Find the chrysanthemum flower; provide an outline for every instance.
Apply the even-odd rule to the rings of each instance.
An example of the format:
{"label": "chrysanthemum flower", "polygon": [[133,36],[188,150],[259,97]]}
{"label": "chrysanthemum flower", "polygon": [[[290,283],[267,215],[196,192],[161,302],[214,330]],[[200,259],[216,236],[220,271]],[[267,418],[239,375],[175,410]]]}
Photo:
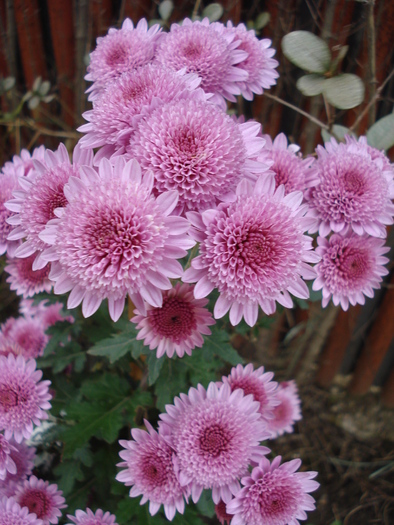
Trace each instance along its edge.
{"label": "chrysanthemum flower", "polygon": [[111,81],[93,101],[93,109],[83,113],[83,117],[89,122],[79,127],[78,131],[86,133],[79,143],[84,147],[96,147],[111,144],[125,145],[135,129],[139,121],[150,113],[154,108],[171,101],[196,96],[196,90],[201,82],[198,76],[181,72],[175,72],[157,65],[148,64],[135,71],[127,72]]}
{"label": "chrysanthemum flower", "polygon": [[325,308],[331,298],[336,307],[339,303],[344,310],[348,310],[349,304],[365,304],[365,296],[373,297],[375,289],[379,288],[383,276],[389,273],[383,265],[389,262],[389,258],[382,256],[391,249],[384,246],[384,241],[365,235],[361,237],[349,231],[346,235],[337,234],[332,235],[329,240],[318,236],[318,247],[316,251],[320,254],[322,259],[315,267],[317,278],[313,284],[313,290],[322,290],[323,297],[322,304]]}
{"label": "chrysanthemum flower", "polygon": [[50,268],[47,266],[38,270],[33,271],[32,266],[37,254],[33,254],[26,258],[7,258],[7,265],[4,269],[9,275],[5,282],[10,283],[10,289],[15,291],[17,295],[21,295],[26,298],[33,296],[44,291],[49,293],[52,288],[52,283],[48,278]]}
{"label": "chrysanthemum flower", "polygon": [[272,58],[275,54],[276,50],[270,47],[272,43],[269,39],[258,40],[254,30],[248,30],[244,24],[240,24],[234,28],[231,20],[227,24],[226,32],[235,35],[235,40],[241,40],[237,49],[247,52],[247,57],[236,66],[244,70],[249,74],[247,80],[238,82],[242,96],[247,100],[253,100],[255,94],[263,94],[263,89],[268,89],[275,84],[279,74],[276,70],[279,64],[278,61]]}
{"label": "chrysanthemum flower", "polygon": [[16,465],[11,456],[11,452],[12,450],[16,451],[15,447],[13,447],[11,443],[5,438],[3,434],[0,434],[0,480],[4,480],[9,472],[11,474],[16,474],[17,470]]}
{"label": "chrysanthemum flower", "polygon": [[162,290],[171,288],[170,278],[180,278],[184,268],[175,260],[185,256],[194,243],[187,234],[189,224],[186,219],[169,215],[177,205],[178,192],[165,192],[156,199],[151,194],[153,183],[153,174],[147,171],[142,178],[140,167],[136,161],[126,161],[119,156],[113,166],[104,158],[99,165],[99,172],[87,167],[81,168],[81,179],[72,177],[64,190],[69,205],[58,214],[59,218],[52,221],[41,236],[52,247],[42,253],[45,260],[54,261],[50,277],[57,282],[54,287],[55,293],[65,293],[71,290],[67,308],[74,308],[82,302],[82,312],[85,317],[92,315],[98,308],[103,300],[107,298],[111,318],[116,321],[123,311],[127,293],[141,313],[146,313],[143,299],[149,304],[156,307],[162,307]]}
{"label": "chrysanthemum flower", "polygon": [[185,19],[181,25],[172,24],[169,32],[157,48],[155,60],[164,66],[176,71],[186,68],[187,72],[197,74],[202,78],[201,87],[207,93],[213,93],[215,102],[225,108],[224,98],[235,102],[235,95],[241,94],[238,83],[247,80],[248,76],[247,70],[235,66],[247,58],[247,53],[237,49],[239,45],[239,40],[235,39],[235,35],[226,30],[222,23],[210,24],[207,17],[202,20],[193,22],[189,19]]}
{"label": "chrysanthemum flower", "polygon": [[310,228],[310,232],[318,231],[323,238],[331,231],[346,233],[350,228],[359,235],[366,233],[375,237],[386,238],[386,225],[393,224],[394,206],[391,200],[394,196],[393,170],[388,168],[380,157],[372,158],[368,149],[365,144],[351,142],[338,144],[334,138],[324,147],[318,145],[317,150],[318,158],[314,166],[318,169],[320,183],[306,193],[311,209],[316,219],[314,227]]}
{"label": "chrysanthemum flower", "polygon": [[92,92],[91,99],[94,99],[96,95],[100,92],[109,80],[117,77],[124,72],[136,70],[139,67],[149,63],[153,60],[156,46],[158,41],[163,35],[159,33],[160,27],[157,23],[148,29],[148,25],[145,19],[140,20],[135,28],[131,19],[126,19],[123,23],[121,29],[110,28],[107,35],[97,39],[97,45],[95,49],[90,55],[90,63],[87,69],[88,73],[84,78],[95,83],[86,92]]}
{"label": "chrysanthemum flower", "polygon": [[274,372],[265,372],[264,367],[260,367],[254,371],[253,365],[250,363],[244,367],[240,364],[232,368],[230,375],[226,377],[222,376],[222,382],[230,385],[231,392],[239,388],[243,390],[244,395],[252,395],[254,400],[260,403],[259,411],[262,417],[266,421],[273,418],[273,411],[279,402],[276,395],[278,383],[272,380],[274,376]]}
{"label": "chrysanthemum flower", "polygon": [[155,515],[163,504],[166,517],[171,521],[177,511],[183,514],[185,506],[184,498],[188,497],[189,489],[180,485],[174,465],[174,452],[162,436],[155,431],[146,419],[145,424],[148,432],[138,429],[132,429],[133,441],[122,440],[118,443],[127,450],[120,451],[120,456],[124,461],[116,466],[125,467],[115,478],[127,486],[132,486],[129,497],[143,496],[140,505],[149,501],[149,511],[151,515]]}
{"label": "chrysanthemum flower", "polygon": [[43,525],[57,524],[62,514],[61,509],[67,507],[65,504],[65,498],[62,496],[63,492],[59,490],[56,484],[51,484],[47,481],[44,481],[33,475],[16,490],[15,499],[22,507],[27,507],[31,513],[35,513],[39,519],[43,520]]}
{"label": "chrysanthemum flower", "polygon": [[34,447],[29,447],[23,440],[21,443],[17,443],[14,439],[9,440],[10,446],[10,457],[16,467],[16,472],[12,473],[8,471],[4,480],[0,480],[0,497],[5,496],[9,497],[14,496],[16,490],[25,479],[31,474],[34,464],[34,458],[36,450]]}
{"label": "chrysanthemum flower", "polygon": [[7,174],[3,173],[0,173],[0,256],[7,252],[12,257],[13,257],[17,248],[21,242],[17,240],[12,241],[7,239],[13,227],[6,221],[12,216],[12,212],[5,207],[5,203],[11,199],[13,192],[18,186],[18,180],[16,175],[12,173]]}
{"label": "chrysanthemum flower", "polygon": [[73,324],[75,320],[73,316],[69,315],[66,316],[63,310],[63,305],[61,302],[49,303],[45,300],[39,302],[35,304],[32,299],[22,299],[20,302],[19,309],[20,313],[26,318],[32,318],[41,324],[44,330],[53,325],[59,321],[67,321]]}
{"label": "chrysanthemum flower", "polygon": [[118,525],[115,523],[116,517],[108,512],[104,513],[102,509],[97,509],[95,513],[92,512],[90,508],[86,508],[86,511],[76,510],[75,516],[69,515],[66,516],[74,523],[69,523],[66,525]]}
{"label": "chrysanthemum flower", "polygon": [[34,167],[34,160],[44,161],[45,152],[45,148],[43,145],[38,147],[33,150],[32,155],[28,150],[24,149],[21,150],[20,155],[13,155],[12,161],[6,162],[1,171],[7,174],[11,173],[19,177],[28,176]]}
{"label": "chrysanthemum flower", "polygon": [[22,507],[17,503],[13,497],[2,497],[0,500],[0,525],[43,525],[43,521],[37,518],[36,514],[30,513],[28,507]]}
{"label": "chrysanthemum flower", "polygon": [[279,383],[278,391],[276,392],[279,403],[274,409],[273,414],[273,418],[267,421],[268,427],[272,434],[272,439],[287,432],[292,433],[294,430],[294,423],[302,418],[300,406],[301,402],[298,393],[297,384],[293,381]]}
{"label": "chrysanthemum flower", "polygon": [[71,176],[79,176],[79,164],[91,165],[93,160],[93,154],[91,150],[82,150],[78,144],[73,152],[73,163],[71,163],[65,146],[61,143],[55,153],[47,149],[44,156],[44,163],[34,160],[34,172],[28,176],[19,179],[21,188],[13,193],[15,198],[7,202],[6,207],[16,213],[7,221],[15,227],[8,236],[9,240],[18,241],[25,239],[24,243],[15,250],[15,256],[25,258],[39,252],[33,264],[33,269],[41,269],[48,263],[41,258],[41,251],[47,246],[38,236],[44,229],[47,222],[55,217],[55,209],[66,205],[67,201],[62,189]]}
{"label": "chrysanthemum flower", "polygon": [[256,122],[237,123],[213,104],[207,102],[194,100],[178,100],[164,105],[153,112],[148,118],[141,122],[131,140],[128,150],[140,163],[142,167],[153,170],[155,179],[155,188],[159,193],[175,189],[180,193],[179,203],[181,209],[200,210],[215,206],[229,194],[244,177],[255,180],[259,174],[267,170],[265,165],[253,160],[261,150],[265,142],[258,135],[261,126]]}
{"label": "chrysanthemum flower", "polygon": [[192,500],[197,503],[203,489],[212,489],[213,502],[218,503],[221,498],[226,504],[239,489],[239,478],[246,474],[250,461],[258,461],[265,454],[269,452],[268,448],[259,446],[259,442],[267,437],[266,426],[258,412],[258,403],[253,400],[252,396],[245,396],[240,388],[232,393],[228,384],[222,384],[219,389],[215,383],[210,383],[206,391],[201,385],[190,389],[188,395],[182,394],[174,400],[174,405],[166,405],[166,413],[160,415],[160,430],[177,454],[174,460],[179,473],[180,484],[184,486],[191,484]]}
{"label": "chrysanthemum flower", "polygon": [[286,194],[295,191],[300,191],[304,192],[307,188],[317,185],[320,181],[317,170],[313,168],[314,159],[312,157],[303,159],[298,155],[300,148],[298,145],[292,144],[288,145],[286,134],[281,133],[272,141],[269,135],[262,135],[266,141],[264,148],[258,158],[259,161],[269,165],[271,170],[275,173],[275,180],[276,188],[283,183]]}
{"label": "chrysanthemum flower", "polygon": [[252,326],[257,322],[259,304],[266,314],[272,314],[275,310],[277,301],[284,306],[291,308],[293,304],[289,292],[297,297],[305,299],[309,297],[308,288],[301,278],[310,279],[315,277],[315,271],[306,263],[319,261],[319,256],[312,251],[312,239],[302,234],[310,226],[310,219],[304,217],[306,210],[305,206],[300,206],[303,196],[301,192],[293,192],[284,197],[284,186],[279,186],[275,191],[275,183],[273,173],[260,177],[255,186],[245,180],[238,185],[236,198],[234,202],[220,204],[216,210],[207,210],[200,215],[194,212],[187,213],[188,218],[193,225],[191,234],[200,244],[200,255],[192,260],[191,267],[185,271],[183,278],[185,282],[197,282],[195,289],[195,298],[205,297],[216,287],[220,294],[214,309],[214,318],[223,317],[230,309],[230,322],[236,326],[244,316],[246,322]]}
{"label": "chrysanthemum flower", "polygon": [[10,318],[1,326],[0,339],[0,343],[4,340],[16,343],[16,353],[22,355],[25,359],[32,358],[36,358],[42,355],[49,340],[49,336],[45,334],[45,328],[40,320],[27,317],[21,317],[17,318]]}
{"label": "chrysanthemum flower", "polygon": [[250,476],[244,478],[240,481],[244,486],[227,506],[227,512],[234,515],[230,525],[299,525],[299,520],[307,519],[306,511],[315,510],[315,499],[307,493],[315,491],[320,485],[312,479],[318,474],[312,471],[306,472],[296,472],[301,464],[301,460],[297,459],[280,464],[282,456],[278,456],[270,463],[266,458],[262,458],[258,466],[254,468]]}
{"label": "chrysanthemum flower", "polygon": [[170,358],[176,353],[179,357],[183,357],[185,353],[191,355],[193,348],[203,346],[204,340],[201,334],[210,335],[211,331],[208,326],[215,324],[211,314],[205,307],[209,301],[202,299],[195,299],[193,293],[194,287],[186,284],[177,283],[175,287],[163,293],[163,305],[159,308],[155,308],[148,305],[146,309],[146,315],[142,315],[139,311],[135,310],[136,316],[130,320],[137,325],[138,334],[137,340],[144,339],[144,344],[152,350],[157,349],[157,357],[159,358],[165,354]]}
{"label": "chrysanthemum flower", "polygon": [[49,381],[40,381],[42,376],[42,371],[36,369],[36,363],[34,359],[25,360],[20,354],[16,357],[11,354],[8,357],[0,356],[0,430],[4,430],[5,438],[9,439],[13,436],[19,444],[23,438],[28,439],[33,431],[33,424],[39,425],[41,419],[47,419],[49,415],[44,411],[51,408],[49,401],[52,398],[48,391]]}

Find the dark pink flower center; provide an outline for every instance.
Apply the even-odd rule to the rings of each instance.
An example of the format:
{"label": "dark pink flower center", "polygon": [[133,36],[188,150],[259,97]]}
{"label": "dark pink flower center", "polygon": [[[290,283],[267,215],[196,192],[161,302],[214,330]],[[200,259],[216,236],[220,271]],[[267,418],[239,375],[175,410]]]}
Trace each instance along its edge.
{"label": "dark pink flower center", "polygon": [[126,61],[127,55],[128,53],[126,49],[122,46],[118,44],[115,48],[111,49],[106,58],[106,64],[109,66],[116,66],[123,65]]}
{"label": "dark pink flower center", "polygon": [[0,406],[4,412],[8,412],[11,408],[16,407],[19,403],[19,401],[24,401],[23,396],[14,389],[6,385],[0,386]]}
{"label": "dark pink flower center", "polygon": [[228,434],[221,425],[216,424],[204,429],[200,437],[200,447],[203,452],[211,457],[215,458],[228,451],[229,438]]}
{"label": "dark pink flower center", "polygon": [[183,55],[187,58],[193,59],[198,58],[201,54],[201,46],[197,43],[192,42],[190,43],[184,47],[183,51]]}
{"label": "dark pink flower center", "polygon": [[34,271],[32,269],[32,264],[36,257],[36,254],[34,254],[30,257],[26,258],[21,258],[17,259],[16,263],[18,268],[18,272],[22,279],[26,280],[31,284],[41,283],[49,276],[50,266],[48,265],[41,269]]}
{"label": "dark pink flower center", "polygon": [[176,342],[182,340],[189,335],[195,330],[197,325],[193,308],[190,303],[177,297],[166,297],[163,301],[163,307],[152,309],[148,313],[153,330],[158,336],[169,338]]}
{"label": "dark pink flower center", "polygon": [[228,514],[226,510],[226,505],[221,499],[218,504],[215,505],[215,509],[216,515],[220,523],[224,525],[225,523],[230,524],[231,519],[235,516],[232,514]]}
{"label": "dark pink flower center", "polygon": [[364,178],[361,174],[356,171],[349,171],[344,174],[344,185],[346,190],[356,195],[360,195],[360,196],[364,194],[365,184]]}
{"label": "dark pink flower center", "polygon": [[30,489],[24,493],[19,503],[23,507],[28,507],[29,512],[36,514],[38,519],[41,519],[47,517],[51,507],[51,503],[50,499],[47,494],[43,491],[38,489]]}
{"label": "dark pink flower center", "polygon": [[230,382],[231,390],[242,389],[245,396],[251,394],[253,395],[254,400],[258,401],[263,408],[267,403],[267,396],[264,388],[260,382],[257,383],[249,377],[243,377],[245,378],[231,379]]}
{"label": "dark pink flower center", "polygon": [[250,489],[249,495],[251,499],[259,509],[261,515],[267,519],[274,517],[285,520],[289,520],[293,517],[298,507],[299,488],[296,482],[284,475],[279,470],[272,473],[268,472],[253,485]]}
{"label": "dark pink flower center", "polygon": [[252,231],[247,234],[245,241],[240,243],[238,249],[245,263],[252,266],[257,265],[258,267],[268,261],[272,256],[274,249],[274,245],[269,235],[265,231],[257,232]]}

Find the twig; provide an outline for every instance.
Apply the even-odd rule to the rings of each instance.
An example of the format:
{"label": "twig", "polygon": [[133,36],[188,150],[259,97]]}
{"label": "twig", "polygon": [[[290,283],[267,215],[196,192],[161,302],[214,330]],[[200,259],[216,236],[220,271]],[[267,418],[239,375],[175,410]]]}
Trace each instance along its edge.
{"label": "twig", "polygon": [[367,7],[367,26],[366,30],[367,38],[368,60],[369,91],[370,99],[373,101],[369,108],[368,115],[368,127],[372,126],[375,121],[376,115],[376,102],[375,98],[377,81],[376,78],[376,52],[374,11],[375,0],[370,0]]}
{"label": "twig", "polygon": [[196,0],[196,1],[192,14],[192,18],[193,20],[196,16],[198,12],[200,6],[201,0]]}
{"label": "twig", "polygon": [[305,111],[302,110],[296,106],[274,95],[264,92],[264,96],[275,101],[280,103],[288,107],[301,114],[316,124],[321,128],[327,130],[329,130],[329,126],[324,123],[318,119],[309,114]]}
{"label": "twig", "polygon": [[26,119],[21,121],[19,119],[15,122],[4,121],[0,121],[0,125],[8,127],[12,127],[19,128],[22,126],[28,127],[28,128],[33,130],[41,135],[74,139],[80,139],[80,134],[76,132],[58,131],[52,130],[47,128],[41,127],[37,125],[32,121]]}

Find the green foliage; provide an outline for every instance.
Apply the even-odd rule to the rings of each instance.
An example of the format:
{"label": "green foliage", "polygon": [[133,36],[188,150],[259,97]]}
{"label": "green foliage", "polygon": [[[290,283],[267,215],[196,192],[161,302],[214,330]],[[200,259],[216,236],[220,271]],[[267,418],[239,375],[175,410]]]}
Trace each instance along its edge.
{"label": "green foliage", "polygon": [[388,115],[375,122],[367,132],[367,138],[368,144],[380,150],[387,150],[391,148],[394,144],[394,112]]}
{"label": "green foliage", "polygon": [[351,109],[363,103],[365,90],[362,80],[357,76],[353,74],[349,74],[345,73],[325,80],[324,85],[324,94],[328,102],[338,109]]}
{"label": "green foliage", "polygon": [[222,5],[218,3],[214,3],[207,5],[204,9],[202,13],[202,18],[206,17],[212,22],[218,21],[222,16],[224,11]]}
{"label": "green foliage", "polygon": [[331,58],[331,53],[325,41],[312,33],[305,31],[295,31],[286,35],[282,40],[282,49],[285,56],[295,65],[309,72],[323,74],[329,71]]}
{"label": "green foliage", "polygon": [[322,129],[321,132],[322,137],[324,142],[328,142],[333,136],[337,141],[344,141],[345,134],[346,135],[354,135],[347,127],[340,125],[334,124],[332,127],[330,133],[326,130]]}

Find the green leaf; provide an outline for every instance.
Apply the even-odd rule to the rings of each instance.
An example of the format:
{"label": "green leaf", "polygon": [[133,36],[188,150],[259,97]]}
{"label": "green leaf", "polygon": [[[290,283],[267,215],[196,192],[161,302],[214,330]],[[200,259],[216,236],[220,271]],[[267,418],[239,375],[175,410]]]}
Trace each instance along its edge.
{"label": "green leaf", "polygon": [[15,78],[10,76],[10,77],[5,78],[3,81],[3,87],[4,91],[7,91],[13,88],[15,84],[16,81]]}
{"label": "green leaf", "polygon": [[391,148],[394,144],[394,113],[390,113],[392,114],[386,116],[375,122],[367,132],[367,140],[369,145],[376,148],[380,150],[387,150]]}
{"label": "green leaf", "polygon": [[87,399],[94,401],[102,401],[107,402],[109,401],[118,402],[126,397],[130,392],[130,385],[126,379],[113,374],[107,373],[86,381],[82,385],[80,391]]}
{"label": "green leaf", "polygon": [[96,356],[102,356],[108,358],[111,364],[112,364],[132,350],[136,350],[138,352],[143,344],[136,340],[136,331],[131,325],[130,328],[123,332],[114,335],[108,338],[101,340],[88,350],[88,354]]}
{"label": "green leaf", "polygon": [[310,74],[300,77],[297,82],[296,87],[306,96],[316,96],[322,93],[324,84],[326,80],[322,75],[316,74]]}
{"label": "green leaf", "polygon": [[63,492],[65,496],[69,495],[72,491],[76,482],[79,481],[83,481],[84,475],[82,471],[79,463],[75,461],[64,461],[58,465],[54,468],[54,472],[56,476],[60,478],[58,482],[59,487]]}
{"label": "green leaf", "polygon": [[213,501],[211,492],[207,490],[204,490],[201,495],[201,496],[196,505],[197,508],[200,513],[204,516],[211,518],[215,515],[215,506]]}
{"label": "green leaf", "polygon": [[224,11],[222,5],[218,3],[214,3],[210,4],[203,10],[202,15],[203,18],[206,17],[211,21],[209,22],[214,22],[220,19],[223,14]]}
{"label": "green leaf", "polygon": [[328,102],[338,109],[350,109],[356,107],[362,103],[364,99],[364,93],[365,91],[363,82],[357,75],[345,73],[328,79],[327,78],[324,84],[324,94]]}
{"label": "green leaf", "polygon": [[162,367],[165,361],[166,356],[165,355],[158,359],[155,351],[150,351],[147,361],[148,371],[148,383],[151,387],[157,380],[159,376]]}
{"label": "green leaf", "polygon": [[[187,377],[187,367],[180,360],[174,359],[167,359],[164,364],[160,375],[155,384],[155,394],[157,398],[156,405],[159,410],[164,411],[165,405],[173,402],[174,397],[179,395],[179,393],[187,391],[189,385]],[[186,359],[186,355],[183,359]]]}
{"label": "green leaf", "polygon": [[174,8],[174,3],[170,0],[164,0],[159,4],[158,9],[159,14],[161,18],[165,21],[167,21],[170,17]]}
{"label": "green leaf", "polygon": [[304,70],[314,73],[324,74],[329,70],[331,58],[331,54],[328,46],[324,40],[310,32],[306,31],[295,31],[286,35],[282,40],[282,49],[285,56],[294,64]]}
{"label": "green leaf", "polygon": [[258,32],[262,29],[269,23],[271,16],[269,12],[261,12],[257,17],[254,23],[254,27]]}
{"label": "green leaf", "polygon": [[208,350],[222,359],[226,362],[232,365],[236,365],[243,362],[243,360],[229,342],[229,335],[224,329],[220,329],[216,324],[212,329],[212,335],[209,337],[205,337],[204,350]]}
{"label": "green leaf", "polygon": [[344,140],[345,135],[349,135],[356,136],[346,127],[341,125],[335,124],[332,127],[331,132],[328,131],[323,129],[321,130],[321,134],[324,142],[328,142],[333,137],[338,141],[344,141],[345,139]]}

